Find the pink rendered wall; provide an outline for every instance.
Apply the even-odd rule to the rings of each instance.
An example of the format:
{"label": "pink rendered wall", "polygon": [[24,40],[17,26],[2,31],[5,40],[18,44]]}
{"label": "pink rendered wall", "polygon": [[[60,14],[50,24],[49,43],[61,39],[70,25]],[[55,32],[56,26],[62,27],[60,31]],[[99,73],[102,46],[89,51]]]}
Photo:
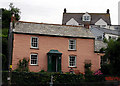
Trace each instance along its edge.
{"label": "pink rendered wall", "polygon": [[[12,68],[13,70],[16,69],[18,61],[24,58],[30,59],[30,54],[33,53],[38,53],[38,64],[37,66],[33,66],[29,64],[29,67],[30,71],[38,72],[42,70],[48,71],[47,70],[47,53],[52,49],[58,50],[58,51],[62,53],[61,68],[63,72],[68,72],[70,68],[69,67],[69,55],[76,55],[76,65],[77,67],[73,69],[76,70],[80,70],[80,72],[84,72],[84,64],[85,60],[91,60],[92,65],[91,70],[95,71],[100,68],[100,56],[94,53],[94,39],[89,39],[73,38],[57,37],[42,36],[34,35],[15,34],[14,33],[14,38],[13,53],[12,64],[13,68]],[[38,37],[39,39],[39,49],[31,49],[31,44],[30,46],[31,38],[32,37]],[[69,44],[69,39],[76,39],[76,51],[70,51],[68,50]]]}

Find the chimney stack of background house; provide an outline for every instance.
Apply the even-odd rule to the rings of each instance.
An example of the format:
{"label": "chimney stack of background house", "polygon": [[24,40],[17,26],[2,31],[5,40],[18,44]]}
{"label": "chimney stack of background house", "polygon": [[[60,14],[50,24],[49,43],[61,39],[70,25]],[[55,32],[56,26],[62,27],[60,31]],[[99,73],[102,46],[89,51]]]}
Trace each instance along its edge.
{"label": "chimney stack of background house", "polygon": [[12,28],[16,27],[15,26],[15,22],[16,20],[14,12],[11,17]]}
{"label": "chimney stack of background house", "polygon": [[120,0],[118,3],[118,25],[120,25]]}
{"label": "chimney stack of background house", "polygon": [[68,12],[67,11],[65,7],[64,9],[64,13]]}
{"label": "chimney stack of background house", "polygon": [[110,10],[108,8],[107,10],[107,14],[109,14]]}

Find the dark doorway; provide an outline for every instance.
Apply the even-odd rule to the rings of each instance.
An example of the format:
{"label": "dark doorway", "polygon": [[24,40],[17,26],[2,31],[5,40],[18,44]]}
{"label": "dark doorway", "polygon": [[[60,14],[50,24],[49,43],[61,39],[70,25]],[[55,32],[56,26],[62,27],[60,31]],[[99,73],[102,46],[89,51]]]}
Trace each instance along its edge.
{"label": "dark doorway", "polygon": [[58,63],[58,59],[57,56],[52,56],[52,72],[58,72],[57,67]]}
{"label": "dark doorway", "polygon": [[57,50],[51,50],[47,53],[48,57],[48,72],[61,72],[61,57],[62,53],[61,53]]}

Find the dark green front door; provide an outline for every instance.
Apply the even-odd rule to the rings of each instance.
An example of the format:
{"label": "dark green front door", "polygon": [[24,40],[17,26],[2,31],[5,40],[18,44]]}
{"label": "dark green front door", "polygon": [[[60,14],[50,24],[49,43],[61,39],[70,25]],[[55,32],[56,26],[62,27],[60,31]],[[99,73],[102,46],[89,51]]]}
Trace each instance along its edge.
{"label": "dark green front door", "polygon": [[61,72],[61,57],[62,53],[57,50],[51,50],[47,53],[48,59],[48,72]]}
{"label": "dark green front door", "polygon": [[48,71],[51,72],[61,72],[61,56],[57,55],[48,55]]}
{"label": "dark green front door", "polygon": [[58,58],[55,56],[50,57],[52,58],[52,66],[51,64],[52,68],[52,72],[58,72],[57,69],[57,64],[58,66],[57,61]]}

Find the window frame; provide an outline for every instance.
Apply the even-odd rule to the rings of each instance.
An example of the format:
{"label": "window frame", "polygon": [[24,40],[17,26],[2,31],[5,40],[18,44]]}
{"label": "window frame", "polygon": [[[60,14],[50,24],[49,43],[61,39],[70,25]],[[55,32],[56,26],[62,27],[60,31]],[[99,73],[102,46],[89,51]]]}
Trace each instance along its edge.
{"label": "window frame", "polygon": [[[76,57],[78,56],[70,55],[69,58],[69,67],[76,67]],[[74,57],[75,58],[75,62],[73,66],[70,65],[70,57]]]}
{"label": "window frame", "polygon": [[[38,58],[38,54],[36,53],[32,54],[34,53],[30,54],[30,65],[38,65]],[[36,60],[37,63],[35,64],[31,64],[31,59],[32,55],[37,55],[37,62]]]}
{"label": "window frame", "polygon": [[[34,49],[38,48],[38,40],[39,42],[38,37],[31,37],[31,48],[36,48]],[[33,47],[32,44],[32,40],[33,38],[37,38],[37,47]]]}
{"label": "window frame", "polygon": [[[76,39],[70,39],[69,40],[69,50],[76,50]],[[74,44],[70,44],[70,42],[71,40],[74,41]],[[73,45],[74,47],[74,49],[71,49],[70,46]]]}
{"label": "window frame", "polygon": [[83,16],[83,21],[90,21],[90,16]]}

